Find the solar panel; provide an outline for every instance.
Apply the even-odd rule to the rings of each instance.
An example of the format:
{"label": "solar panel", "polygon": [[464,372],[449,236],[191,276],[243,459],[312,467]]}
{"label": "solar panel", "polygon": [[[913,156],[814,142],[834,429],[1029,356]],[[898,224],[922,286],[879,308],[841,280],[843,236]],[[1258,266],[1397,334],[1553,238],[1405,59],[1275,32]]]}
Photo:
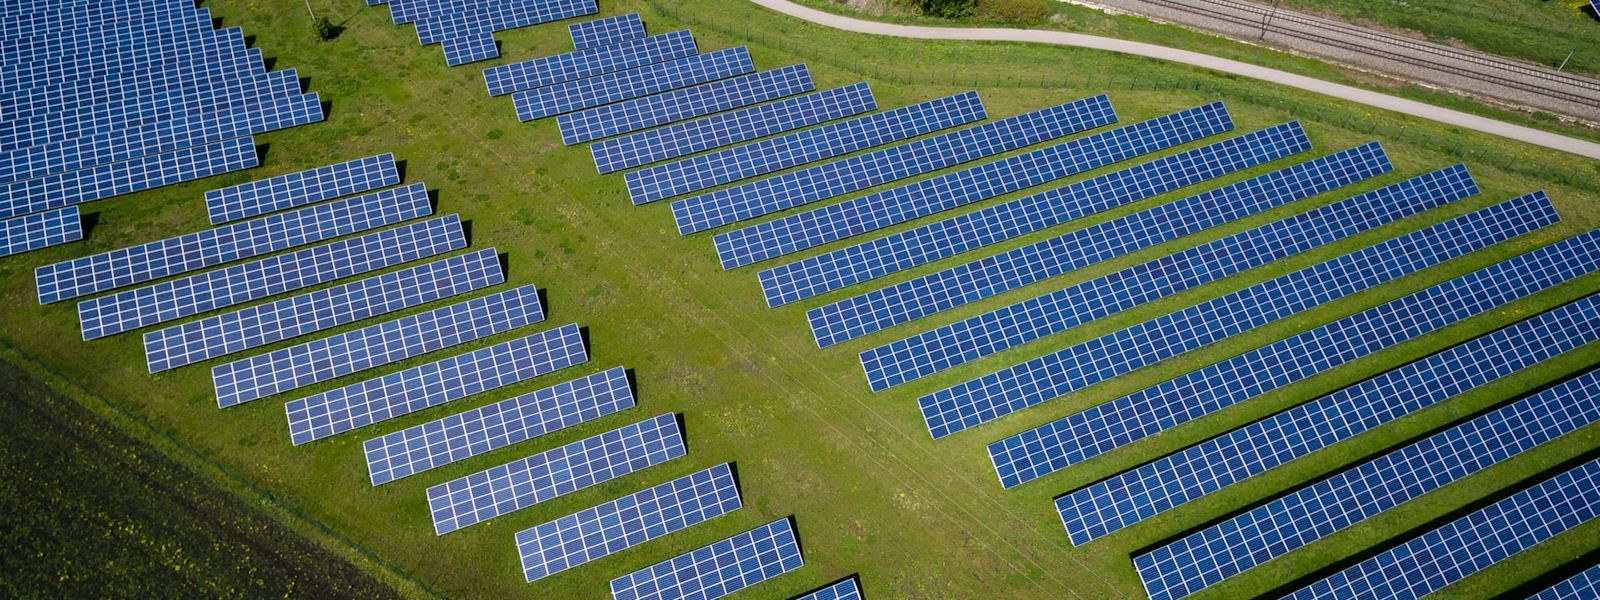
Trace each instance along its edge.
{"label": "solar panel", "polygon": [[465,242],[458,215],[433,219],[236,265],[79,302],[78,312],[84,340],[90,340],[239,304],[463,248]]}
{"label": "solar panel", "polygon": [[[1585,600],[1600,597],[1600,565],[1596,565],[1533,596],[1530,600]],[[1591,6],[1595,6],[1596,13],[1600,15],[1600,7],[1593,4],[1595,0],[1591,0]]]}
{"label": "solar panel", "polygon": [[[6,16],[0,23],[0,49],[4,49],[6,62],[25,61],[41,48],[59,48],[75,42],[95,43],[106,37],[114,37],[117,42],[151,37],[165,29],[177,26],[197,27],[204,25],[209,29],[210,22],[197,23],[196,15],[205,14],[209,19],[209,11],[178,3],[165,3],[138,7],[126,4],[124,8],[138,8],[149,11],[145,14],[114,16],[96,14],[92,6],[78,6],[76,11],[65,5],[52,6],[57,11],[51,19],[46,14],[51,11],[30,10]],[[90,37],[83,34],[91,32],[97,35]]]}
{"label": "solar panel", "polygon": [[714,240],[723,269],[730,269],[791,253],[1023,189],[1231,130],[1234,125],[1220,102],[967,168],[839,203],[717,235]]}
{"label": "solar panel", "polygon": [[617,44],[544,57],[485,69],[484,76],[488,92],[492,97],[540,87],[690,56],[697,53],[697,47],[690,30],[681,30]]}
{"label": "solar panel", "polygon": [[752,72],[754,67],[747,49],[741,46],[582,79],[515,93],[512,98],[519,120],[528,121],[644,96]]}
{"label": "solar panel", "polygon": [[[1463,345],[1270,418],[1160,461],[1161,469],[1143,468],[1120,475],[1113,486],[1097,485],[1056,501],[1070,532],[1091,540],[1200,495],[1397,419],[1600,338],[1600,302],[1592,297],[1573,305]],[[1413,499],[1484,470],[1600,419],[1600,374],[1591,373],[1395,451],[1135,558],[1135,564],[1154,600],[1187,596]],[[1195,480],[1174,479],[1166,467],[1177,463],[1174,459],[1194,459],[1185,469]],[[1197,451],[1255,450],[1260,451],[1203,458]],[[1091,511],[1129,505],[1140,506],[1137,514],[1125,509],[1097,516]],[[1133,494],[1111,503],[1101,495],[1115,489]],[[1150,477],[1133,489],[1121,484],[1138,473]],[[1282,450],[1260,436],[1276,430]],[[1408,376],[1440,376],[1438,383],[1404,379]],[[1160,498],[1162,486],[1179,492],[1180,498]],[[1553,329],[1532,329],[1533,321]]]}
{"label": "solar panel", "polygon": [[794,600],[861,600],[862,598],[856,579],[852,577],[809,593]]}
{"label": "solar panel", "polygon": [[70,207],[62,209],[33,214],[11,219],[0,221],[0,257],[13,255],[50,246],[58,245],[82,239],[83,232],[81,219],[77,207]]}
{"label": "solar panel", "polygon": [[1285,597],[1294,600],[1369,597],[1419,597],[1463,579],[1524,550],[1594,519],[1600,512],[1600,473],[1600,460],[1594,460],[1549,479],[1348,568]]}
{"label": "solar panel", "polygon": [[33,68],[34,74],[19,83],[8,84],[0,99],[12,119],[130,101],[155,93],[182,89],[198,78],[219,74],[246,75],[264,73],[261,50],[245,48],[242,32],[235,27],[218,32],[215,41],[196,42],[200,46],[183,46],[152,50],[141,56],[88,56],[76,58],[76,62],[59,67],[45,66]]}
{"label": "solar panel", "polygon": [[442,49],[448,66],[456,66],[499,57],[499,48],[492,34],[485,31],[480,31],[458,37],[453,37],[442,40]]}
{"label": "solar panel", "polygon": [[585,362],[588,358],[578,326],[571,324],[559,328],[524,337],[289,402],[286,406],[292,442],[298,445],[528,379]]}
{"label": "solar panel", "polygon": [[806,127],[875,110],[877,105],[867,82],[852,85],[751,107],[692,121],[688,121],[591,144],[590,149],[599,173],[605,174]]}
{"label": "solar panel", "polygon": [[[824,254],[761,271],[758,276],[769,307],[777,307],[1058,225],[1076,219],[1242,170],[1310,149],[1310,141],[1296,122],[1253,132],[1066,186],[1056,188]],[[1387,161],[1374,143],[1373,151],[1383,165]],[[838,341],[818,337],[824,348]]]}
{"label": "solar panel", "polygon": [[0,184],[0,218],[53,209],[193,180],[257,166],[258,157],[253,138],[242,137],[213,144],[189,147],[172,152],[145,156],[125,161],[9,184]]}
{"label": "solar panel", "polygon": [[[788,174],[749,186],[750,193],[708,194],[673,203],[673,209],[680,233],[689,234],[842,195],[1104,126],[1116,122],[1117,118],[1108,99],[1102,95],[1074,101],[914,141]],[[776,194],[767,191],[775,186],[781,188]]]}
{"label": "solar panel", "polygon": [[160,372],[396,311],[498,284],[505,281],[495,249],[490,248],[232,312],[147,333],[143,337],[147,363],[151,373]]}
{"label": "solar panel", "polygon": [[557,120],[564,144],[573,145],[598,139],[637,131],[734,108],[813,90],[814,85],[807,66],[800,64],[666,92],[657,95],[562,115]]}
{"label": "solar panel", "polygon": [[638,12],[621,15],[572,24],[568,27],[570,36],[576,49],[586,49],[624,42],[645,36],[645,27]]}
{"label": "solar panel", "polygon": [[413,185],[198,232],[39,267],[35,273],[40,304],[45,304],[145,282],[371,229],[431,214],[432,208],[424,184]]}
{"label": "solar panel", "polygon": [[[1112,314],[1249,270],[1454,201],[1460,197],[1378,193],[1368,194],[1130,267],[1093,280],[1019,302],[860,353],[860,362],[870,381],[884,389],[1043,338]],[[1347,166],[1325,166],[1289,173],[1281,171],[1023,247],[1014,261],[1009,253],[997,257],[998,269],[965,274],[970,286],[986,286],[988,274],[1009,268],[1004,283],[1013,287],[1058,274],[1265,211],[1389,170],[1386,159],[1363,172],[1351,176]]]}
{"label": "solar panel", "polygon": [[789,518],[785,518],[648,567],[610,581],[614,600],[665,600],[683,598],[710,600],[741,590],[803,566],[803,558]]}
{"label": "solar panel", "polygon": [[[976,91],[959,94],[851,119],[627,173],[624,177],[631,198],[636,205],[769,173],[983,119],[986,114]],[[689,199],[682,202],[721,204],[770,185],[779,178],[772,178]]]}
{"label": "solar panel", "polygon": [[366,441],[364,446],[371,482],[376,486],[410,475],[449,464],[633,407],[635,402],[624,368],[617,367],[612,369],[457,414]]}
{"label": "solar panel", "polygon": [[84,6],[54,5],[38,10],[19,13],[6,19],[0,29],[8,36],[33,32],[44,32],[85,27],[98,23],[121,23],[157,19],[167,15],[195,10],[194,5],[172,4],[151,4],[94,3]]}
{"label": "solar panel", "polygon": [[420,43],[426,45],[475,34],[496,32],[581,16],[594,14],[599,11],[595,0],[552,0],[488,3],[477,0],[446,0],[432,5],[451,7],[419,17],[415,20]]}
{"label": "solar panel", "polygon": [[531,582],[689,527],[741,508],[741,502],[730,464],[724,463],[517,533],[516,542],[526,580]]}
{"label": "solar panel", "polygon": [[441,535],[683,456],[686,450],[675,414],[668,413],[428,488],[427,495],[436,535]]}
{"label": "solar panel", "polygon": [[[196,10],[191,6],[184,9],[169,11],[164,15],[150,15],[118,24],[106,22],[100,28],[82,27],[36,26],[4,33],[5,54],[0,55],[0,64],[27,70],[23,73],[33,73],[38,66],[65,64],[76,58],[91,54],[130,54],[148,47],[177,46],[186,42],[195,42],[215,33],[208,8]],[[153,16],[163,16],[167,18],[147,18]]]}
{"label": "solar panel", "polygon": [[393,153],[385,153],[209,191],[205,193],[206,209],[212,224],[220,224],[363,192],[398,184],[400,179]]}
{"label": "solar panel", "polygon": [[1314,329],[1115,400],[990,445],[989,453],[1005,487],[1012,487],[1279,388],[1425,334],[1600,268],[1600,236],[1593,233],[1571,238]]}

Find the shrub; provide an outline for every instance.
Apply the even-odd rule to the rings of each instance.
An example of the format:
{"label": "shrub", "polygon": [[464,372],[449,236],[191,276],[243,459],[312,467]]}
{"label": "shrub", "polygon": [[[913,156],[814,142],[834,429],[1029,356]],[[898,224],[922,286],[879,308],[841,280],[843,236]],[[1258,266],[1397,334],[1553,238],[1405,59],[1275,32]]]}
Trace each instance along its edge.
{"label": "shrub", "polygon": [[319,40],[326,41],[330,40],[337,36],[337,29],[326,16],[319,16],[314,20],[313,27],[316,34]]}
{"label": "shrub", "polygon": [[1023,24],[1032,24],[1039,23],[1047,19],[1052,12],[1047,0],[978,0],[974,16],[981,20]]}
{"label": "shrub", "polygon": [[978,0],[915,0],[916,7],[925,15],[949,19],[962,19],[971,15]]}

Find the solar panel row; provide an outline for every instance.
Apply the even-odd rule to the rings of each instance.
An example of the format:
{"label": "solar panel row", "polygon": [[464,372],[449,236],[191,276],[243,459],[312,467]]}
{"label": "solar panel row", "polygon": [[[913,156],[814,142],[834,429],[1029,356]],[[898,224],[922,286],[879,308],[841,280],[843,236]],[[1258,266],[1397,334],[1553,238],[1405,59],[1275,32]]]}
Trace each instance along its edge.
{"label": "solar panel row", "polygon": [[[213,58],[244,57],[247,47],[243,42],[242,29],[236,28],[214,30],[210,27],[209,12],[202,8],[191,17],[184,18],[172,29],[130,32],[129,39],[105,39],[98,43],[74,30],[69,37],[44,40],[38,45],[20,50],[14,59],[8,55],[7,69],[0,81],[0,98],[15,99],[13,92],[51,88],[58,92],[73,88],[89,75],[117,76],[133,73],[166,76],[176,69],[211,68],[206,65],[191,64],[196,55],[207,55]],[[91,60],[97,54],[102,60]]]}
{"label": "solar panel row", "polygon": [[675,90],[655,95],[559,116],[557,122],[565,144],[571,145],[622,134],[813,90],[814,85],[807,66],[794,65]]}
{"label": "solar panel row", "polygon": [[415,20],[419,42],[427,45],[479,34],[486,34],[580,16],[595,14],[598,10],[595,0],[556,0],[497,2],[480,2],[476,0],[445,0],[429,3],[436,9],[420,12]]}
{"label": "solar panel row", "polygon": [[1600,269],[1600,235],[1591,232],[1530,252],[1171,380],[989,445],[990,456],[1006,488],[1029,481],[1263,394],[1445,327],[1485,311]]}
{"label": "solar panel row", "polygon": [[790,518],[784,518],[612,580],[611,589],[614,600],[668,600],[681,598],[714,599],[733,593],[803,566],[803,560]]}
{"label": "solar panel row", "polygon": [[490,96],[498,96],[535,88],[686,57],[697,53],[697,47],[690,30],[680,30],[632,41],[487,68],[483,73]]}
{"label": "solar panel row", "polygon": [[752,72],[754,67],[746,47],[736,47],[674,60],[514,93],[512,99],[519,120],[528,121],[635,98]]}
{"label": "solar panel row", "polygon": [[629,13],[621,15],[572,24],[568,28],[570,36],[576,48],[581,50],[619,43],[645,36],[645,28],[639,13]]}
{"label": "solar panel row", "polygon": [[386,153],[209,191],[205,193],[206,209],[212,224],[220,224],[395,185],[401,181],[393,153]]}
{"label": "solar panel row", "polygon": [[499,47],[492,34],[488,32],[473,32],[461,36],[444,39],[441,43],[447,66],[456,66],[499,57]]}
{"label": "solar panel row", "polygon": [[635,403],[625,370],[621,366],[609,370],[559,384],[486,406],[456,414],[366,441],[364,449],[371,480],[374,486],[481,454],[630,408]]}
{"label": "solar panel row", "polygon": [[862,596],[855,578],[852,577],[809,593],[794,600],[861,600]]}
{"label": "solar panel row", "polygon": [[718,235],[713,239],[723,268],[730,269],[796,252],[987,199],[1231,130],[1234,125],[1220,102],[1147,121],[927,179],[843,202]]}
{"label": "solar panel row", "polygon": [[0,184],[0,218],[64,207],[240,170],[257,166],[259,157],[252,137],[241,137],[217,143],[190,147],[174,151],[8,184]]}
{"label": "solar panel row", "polygon": [[83,237],[82,221],[77,207],[69,207],[62,209],[38,213],[0,221],[0,257],[8,256],[20,253],[79,240]]}
{"label": "solar panel row", "polygon": [[[259,74],[262,54],[259,49],[242,49],[242,33],[236,29],[229,29],[225,38],[238,47],[236,51],[210,51],[203,57],[180,56],[152,56],[150,61],[172,61],[175,65],[154,67],[132,64],[126,70],[107,73],[54,72],[42,75],[27,87],[0,94],[0,105],[15,119],[139,100],[153,94],[184,89],[197,79],[224,74],[243,77]],[[205,64],[190,62],[200,60],[207,60]]]}
{"label": "solar panel row", "polygon": [[[1534,595],[1530,600],[1583,600],[1600,597],[1600,566],[1594,566]],[[1591,0],[1591,6],[1595,7],[1596,14],[1600,14],[1600,6],[1593,4],[1598,0]]]}

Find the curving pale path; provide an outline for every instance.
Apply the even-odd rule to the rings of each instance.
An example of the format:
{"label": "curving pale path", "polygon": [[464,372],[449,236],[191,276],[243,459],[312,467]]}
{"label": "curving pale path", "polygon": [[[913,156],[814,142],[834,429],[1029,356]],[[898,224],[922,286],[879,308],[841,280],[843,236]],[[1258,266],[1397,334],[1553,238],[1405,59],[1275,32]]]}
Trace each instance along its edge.
{"label": "curving pale path", "polygon": [[1022,42],[1048,44],[1100,50],[1160,59],[1288,86],[1382,109],[1401,113],[1600,160],[1600,144],[1576,138],[1513,124],[1359,88],[1200,53],[1140,42],[1067,32],[1019,29],[912,26],[857,19],[805,7],[786,0],[750,0],[756,4],[777,12],[831,28],[867,34],[924,39]]}

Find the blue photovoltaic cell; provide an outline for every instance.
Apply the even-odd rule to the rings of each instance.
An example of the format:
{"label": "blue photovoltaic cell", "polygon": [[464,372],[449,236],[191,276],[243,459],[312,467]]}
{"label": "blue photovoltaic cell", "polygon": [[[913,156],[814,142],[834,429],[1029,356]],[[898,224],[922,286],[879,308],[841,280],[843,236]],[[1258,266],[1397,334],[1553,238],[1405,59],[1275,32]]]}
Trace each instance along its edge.
{"label": "blue photovoltaic cell", "polygon": [[428,488],[427,498],[437,536],[683,456],[686,451],[675,414],[668,413]]}
{"label": "blue photovoltaic cell", "polygon": [[[196,80],[219,78],[226,82],[253,79],[266,84],[268,97],[275,95],[280,98],[299,95],[298,81],[281,75],[270,75],[260,68],[262,58],[260,49],[240,50],[241,55],[210,59],[204,64],[188,63],[162,69],[142,69],[127,73],[85,75],[100,82],[91,86],[77,80],[3,94],[10,99],[0,99],[0,106],[5,106],[16,122],[32,119],[61,119],[66,128],[77,128],[86,138],[98,133],[120,131],[111,127],[95,127],[92,121],[72,119],[72,113],[92,115],[99,111],[114,115],[118,106],[135,105],[156,95],[190,93]],[[44,136],[36,139],[64,141],[59,132],[48,129],[37,132],[18,131],[25,136]],[[182,113],[163,120],[178,121],[187,118]],[[228,111],[230,107],[217,107],[218,114]],[[143,124],[127,127],[130,132]],[[194,110],[187,117],[195,117]]]}
{"label": "blue photovoltaic cell", "polygon": [[63,207],[245,169],[257,166],[259,157],[252,137],[242,137],[214,144],[184,148],[173,152],[146,156],[133,159],[10,184],[0,184],[0,218]]}
{"label": "blue photovoltaic cell", "polygon": [[484,74],[487,90],[492,97],[531,89],[690,56],[697,53],[697,47],[690,30],[682,30],[623,43],[492,67],[485,69]]}
{"label": "blue photovoltaic cell", "polygon": [[751,184],[747,192],[707,194],[673,203],[673,212],[680,232],[685,235],[811,203],[1066,136],[1097,128],[1116,122],[1117,118],[1108,99],[1103,95],[1070,102],[926,138],[798,171]]}
{"label": "blue photovoltaic cell", "polygon": [[[1594,566],[1533,596],[1530,600],[1592,600],[1600,597],[1600,566]],[[1600,15],[1600,7],[1592,3],[1596,0],[1591,0],[1591,6],[1595,7],[1596,12]]]}
{"label": "blue photovoltaic cell", "polygon": [[147,363],[151,374],[408,308],[504,282],[504,278],[496,251],[490,248],[244,309],[147,333],[143,337]]}
{"label": "blue photovoltaic cell", "polygon": [[515,93],[512,97],[519,120],[528,121],[653,94],[752,72],[754,67],[746,48],[741,46],[593,77]]}
{"label": "blue photovoltaic cell", "polygon": [[1231,130],[1234,126],[1221,102],[1208,105],[972,167],[839,203],[718,235],[714,239],[722,267],[728,270],[998,196]]}
{"label": "blue photovoltaic cell", "polygon": [[599,173],[605,174],[814,125],[875,110],[877,104],[867,83],[861,83],[685,122],[591,144],[590,149]]}
{"label": "blue photovoltaic cell", "polygon": [[1600,233],[1592,232],[1548,246],[1224,361],[995,443],[988,450],[1005,487],[1018,485],[1198,418],[1452,324],[1485,311],[1580,276],[1600,268]]}
{"label": "blue photovoltaic cell", "polygon": [[442,40],[442,49],[448,66],[455,66],[495,58],[499,56],[498,44],[491,33],[484,31],[479,31],[460,37],[453,37]]}
{"label": "blue photovoltaic cell", "polygon": [[814,84],[807,66],[800,64],[680,89],[638,99],[562,115],[557,120],[564,144],[571,145],[642,130],[683,120],[813,90]]}
{"label": "blue photovoltaic cell", "polygon": [[263,298],[463,248],[465,241],[458,215],[442,217],[224,268],[80,302],[78,312],[84,340],[90,340]]}
{"label": "blue photovoltaic cell", "polygon": [[862,596],[856,581],[853,577],[817,590],[795,599],[796,600],[861,600]]}
{"label": "blue photovoltaic cell", "polygon": [[476,35],[487,35],[496,32],[597,13],[597,0],[544,0],[536,2],[521,0],[513,2],[483,2],[479,0],[444,0],[429,3],[436,9],[419,14],[415,20],[419,42],[425,45]]}
{"label": "blue photovoltaic cell", "polygon": [[514,383],[585,362],[588,358],[578,326],[571,324],[559,328],[521,338],[289,402],[286,407],[292,442],[298,445]]}
{"label": "blue photovoltaic cell", "polygon": [[612,580],[610,585],[614,600],[673,600],[682,599],[709,600],[733,593],[803,566],[803,558],[789,518],[779,520]]}
{"label": "blue photovoltaic cell", "polygon": [[528,285],[473,299],[216,366],[211,370],[219,407],[223,408],[318,383],[495,335],[545,320],[536,286]]}
{"label": "blue photovoltaic cell", "polygon": [[635,402],[624,368],[618,367],[457,414],[366,441],[364,447],[371,482],[374,486],[514,444],[632,407]]}
{"label": "blue photovoltaic cell", "polygon": [[635,13],[621,15],[577,23],[568,26],[568,30],[575,47],[580,50],[614,44],[643,37],[646,31],[640,15]]}
{"label": "blue photovoltaic cell", "polygon": [[1309,600],[1355,598],[1418,598],[1467,577],[1513,555],[1574,528],[1600,515],[1600,461],[1595,460],[1556,476],[1308,586],[1286,597],[1290,600]]}
{"label": "blue photovoltaic cell", "polygon": [[69,299],[257,256],[428,215],[433,211],[424,184],[413,185],[239,223],[54,264],[38,267],[35,271],[39,302],[43,304]]}
{"label": "blue photovoltaic cell", "polygon": [[[779,306],[911,268],[1161,194],[1309,150],[1311,145],[1297,121],[1250,133],[1090,179],[1063,186],[845,248],[762,271],[758,276],[769,306]],[[823,348],[854,336],[839,338],[830,333],[816,336]]]}
{"label": "blue photovoltaic cell", "polygon": [[[1305,455],[1600,339],[1600,297],[1592,297],[1457,347],[1254,424],[1057,501],[1058,508],[1069,531],[1090,540],[1214,490]],[[1136,558],[1134,562],[1153,600],[1178,599],[1307,545],[1417,497],[1474,474],[1600,419],[1600,373],[1590,373],[1388,454]],[[1331,496],[1360,499],[1356,503],[1325,502]],[[1305,511],[1308,500],[1322,499],[1321,508]],[[1112,502],[1104,493],[1134,492]],[[1174,465],[1196,480],[1175,478]],[[1125,484],[1140,476],[1149,476],[1131,488]],[[1115,510],[1098,516],[1093,510]],[[1174,499],[1162,489],[1178,492]]]}
{"label": "blue photovoltaic cell", "polygon": [[[636,205],[769,173],[983,119],[986,114],[976,91],[960,94],[842,121],[627,173],[624,177],[631,199]],[[780,178],[771,178],[674,203],[674,211],[682,202],[716,204],[738,202],[749,193],[772,186]]]}
{"label": "blue photovoltaic cell", "polygon": [[[134,9],[138,14],[105,15],[95,10],[107,6],[85,3],[74,7],[64,3],[50,8],[57,12],[51,15],[50,10],[22,9],[7,16],[0,28],[0,48],[7,64],[34,60],[48,52],[71,52],[79,43],[91,46],[101,44],[131,45],[153,39],[174,28],[211,29],[208,9],[197,9],[193,4],[171,3],[133,3],[116,5],[117,10]],[[94,33],[91,38],[83,34]]]}
{"label": "blue photovoltaic cell", "polygon": [[205,192],[206,211],[212,224],[220,224],[399,184],[400,179],[393,153],[386,153]]}
{"label": "blue photovoltaic cell", "polygon": [[731,465],[724,463],[517,533],[515,538],[526,580],[531,582],[689,527],[738,509],[742,506]]}
{"label": "blue photovoltaic cell", "polygon": [[0,222],[0,257],[13,255],[23,252],[66,243],[81,239],[83,235],[82,223],[77,207],[68,207],[63,209],[33,214],[6,220]]}
{"label": "blue photovoltaic cell", "polygon": [[48,94],[71,93],[99,93],[104,91],[83,84],[95,76],[104,77],[95,83],[102,86],[126,85],[128,74],[143,75],[148,82],[162,81],[157,76],[169,76],[213,67],[237,68],[239,64],[226,60],[249,55],[242,31],[236,27],[216,31],[210,27],[209,12],[196,14],[176,27],[155,34],[136,43],[118,43],[126,40],[109,40],[104,43],[76,44],[64,47],[38,47],[19,51],[18,60],[8,61],[9,68],[0,74],[0,98],[9,104],[27,98],[42,100]]}
{"label": "blue photovoltaic cell", "polygon": [[[1386,194],[1398,188],[1391,187],[1159,258],[1077,285],[1025,300],[861,353],[860,362],[874,389],[884,389],[1012,348],[1133,307],[1276,261],[1447,203],[1459,197]],[[1319,165],[1308,163],[1147,210],[999,255],[1000,269],[961,273],[968,287],[986,286],[991,273],[1003,271],[1008,287],[1025,284],[1255,214],[1388,171],[1390,165],[1380,154],[1359,164],[1342,157]]]}

